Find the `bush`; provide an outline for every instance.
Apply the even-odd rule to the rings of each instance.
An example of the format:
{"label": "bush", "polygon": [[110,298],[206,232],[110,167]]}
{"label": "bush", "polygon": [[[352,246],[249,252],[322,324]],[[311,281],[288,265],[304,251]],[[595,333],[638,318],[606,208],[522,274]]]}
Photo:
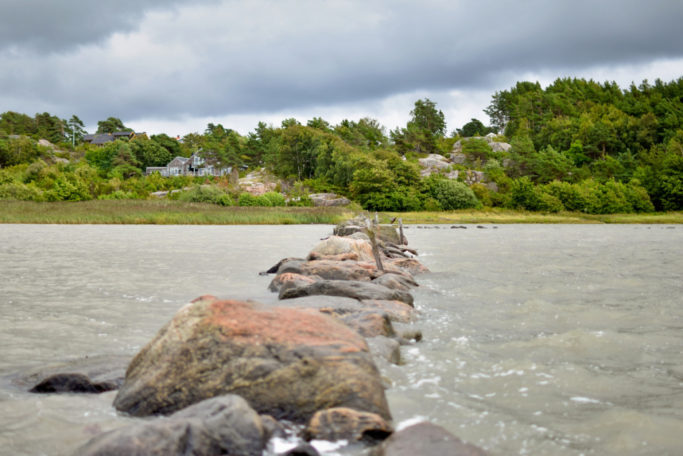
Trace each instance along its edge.
{"label": "bush", "polygon": [[239,195],[238,202],[238,206],[242,207],[246,207],[259,206],[258,202],[257,201],[257,197],[249,193],[245,192]]}
{"label": "bush", "polygon": [[491,207],[492,205],[491,192],[488,187],[480,183],[476,183],[471,186],[473,192],[477,198],[483,205],[487,207]]}
{"label": "bush", "polygon": [[544,192],[544,193],[552,195],[558,199],[562,203],[566,210],[573,211],[584,211],[587,204],[586,199],[576,184],[571,184],[566,182],[554,181],[542,187]]}
{"label": "bush", "polygon": [[452,210],[474,208],[480,207],[481,204],[471,189],[465,184],[461,182],[445,179],[437,179],[428,179],[428,191],[430,196],[437,200],[443,210]]}
{"label": "bush", "polygon": [[225,206],[231,206],[233,203],[229,195],[217,187],[205,185],[198,185],[187,191],[183,192],[178,196],[178,200],[186,202],[209,203]]}
{"label": "bush", "polygon": [[280,193],[276,192],[268,192],[261,196],[265,198],[271,203],[268,205],[275,207],[281,207],[286,205],[286,201],[284,196]]}
{"label": "bush", "polygon": [[523,209],[533,211],[539,210],[541,205],[541,193],[527,176],[513,180],[510,185],[509,200],[510,207],[514,209]]}
{"label": "bush", "polygon": [[8,183],[0,184],[0,199],[5,200],[37,201],[44,201],[44,195],[42,191],[33,184],[26,184],[14,182]]}

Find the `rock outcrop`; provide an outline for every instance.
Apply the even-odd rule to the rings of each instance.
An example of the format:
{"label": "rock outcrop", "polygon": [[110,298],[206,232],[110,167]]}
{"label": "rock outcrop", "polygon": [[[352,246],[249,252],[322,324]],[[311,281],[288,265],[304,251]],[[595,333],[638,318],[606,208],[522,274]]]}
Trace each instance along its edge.
{"label": "rock outcrop", "polygon": [[390,416],[380,377],[363,338],[336,319],[318,312],[277,307],[265,309],[246,302],[222,300],[206,295],[183,307],[137,355],[128,367],[125,380],[113,404],[118,410],[137,416],[172,413],[204,399],[225,394],[238,394],[260,413],[297,422],[306,422],[316,411],[333,407],[345,407],[378,414],[388,420]]}
{"label": "rock outcrop", "polygon": [[348,198],[332,193],[319,193],[317,194],[309,194],[308,196],[312,201],[314,206],[319,207],[344,206],[348,205],[352,202]]}

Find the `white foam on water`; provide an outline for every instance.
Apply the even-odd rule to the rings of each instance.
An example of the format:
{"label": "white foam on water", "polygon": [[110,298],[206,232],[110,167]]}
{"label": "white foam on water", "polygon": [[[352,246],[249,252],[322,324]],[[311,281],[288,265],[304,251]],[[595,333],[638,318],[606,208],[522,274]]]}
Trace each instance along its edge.
{"label": "white foam on water", "polygon": [[412,417],[403,421],[399,422],[397,426],[396,427],[396,432],[400,431],[416,424],[427,421],[427,417],[418,415],[419,416]]}
{"label": "white foam on water", "polygon": [[571,401],[579,403],[592,404],[596,404],[601,403],[601,401],[594,399],[586,397],[576,396],[570,398]]}

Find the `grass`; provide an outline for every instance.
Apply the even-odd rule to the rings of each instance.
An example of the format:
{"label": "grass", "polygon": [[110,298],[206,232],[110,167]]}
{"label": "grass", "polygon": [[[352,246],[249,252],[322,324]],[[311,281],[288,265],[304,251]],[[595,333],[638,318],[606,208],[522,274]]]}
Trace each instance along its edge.
{"label": "grass", "polygon": [[[64,202],[42,203],[19,201],[0,201],[0,223],[69,224],[197,224],[205,225],[272,224],[334,224],[357,215],[358,211],[350,208],[266,207],[224,207],[211,204],[190,203],[168,200],[93,200],[84,202]],[[676,212],[641,214],[618,214],[596,215],[568,212],[549,214],[491,208],[482,210],[466,210],[442,212],[412,212],[400,213],[388,212],[379,214],[381,222],[389,222],[393,217],[402,218],[404,224],[460,224],[553,223],[572,224],[587,223],[670,224],[683,224],[683,212]]]}
{"label": "grass", "polygon": [[0,201],[0,223],[67,224],[165,224],[233,225],[246,224],[254,225],[265,224],[335,224],[353,216],[353,212],[343,208],[273,207],[224,207],[212,204],[190,203],[167,200],[93,200],[82,202],[65,202],[43,203],[16,201]]}
{"label": "grass", "polygon": [[383,222],[387,222],[396,217],[402,218],[404,224],[467,224],[471,223],[488,224],[509,224],[522,223],[567,224],[605,223],[654,224],[683,224],[683,212],[650,213],[646,214],[608,214],[596,215],[573,212],[562,212],[554,214],[510,210],[495,208],[488,208],[481,210],[465,210],[441,212],[408,212],[404,213],[392,212],[383,213],[379,219]]}

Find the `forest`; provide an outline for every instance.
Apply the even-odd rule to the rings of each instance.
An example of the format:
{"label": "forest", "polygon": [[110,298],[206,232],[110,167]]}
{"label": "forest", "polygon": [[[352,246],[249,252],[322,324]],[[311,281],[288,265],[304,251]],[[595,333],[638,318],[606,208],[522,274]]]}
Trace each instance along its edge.
{"label": "forest", "polygon": [[[220,124],[209,123],[205,130],[174,139],[166,134],[142,135],[101,145],[87,144],[83,122],[75,115],[68,120],[46,113],[30,115],[8,111],[0,114],[0,200],[79,201],[98,199],[149,199],[152,192],[178,190],[166,196],[182,200],[230,205],[310,205],[309,193],[331,192],[348,197],[365,209],[383,211],[432,211],[494,207],[545,212],[567,211],[600,214],[683,210],[683,77],[675,81],[634,84],[624,90],[614,83],[579,79],[558,79],[546,88],[535,82],[519,82],[512,88],[494,93],[485,112],[490,118],[488,126],[477,118],[448,132],[445,116],[430,99],[416,100],[407,125],[388,131],[375,119],[344,120],[334,126],[318,116],[303,123],[291,117],[275,127],[261,122],[246,136]],[[195,153],[216,166],[238,168],[241,174],[264,168],[277,182],[276,190],[263,197],[248,197],[229,177],[211,177],[144,175],[147,167],[164,166],[176,156],[187,157]],[[119,118],[111,117],[98,123],[97,134],[130,131]],[[424,158],[442,157],[440,168],[425,171]]]}

